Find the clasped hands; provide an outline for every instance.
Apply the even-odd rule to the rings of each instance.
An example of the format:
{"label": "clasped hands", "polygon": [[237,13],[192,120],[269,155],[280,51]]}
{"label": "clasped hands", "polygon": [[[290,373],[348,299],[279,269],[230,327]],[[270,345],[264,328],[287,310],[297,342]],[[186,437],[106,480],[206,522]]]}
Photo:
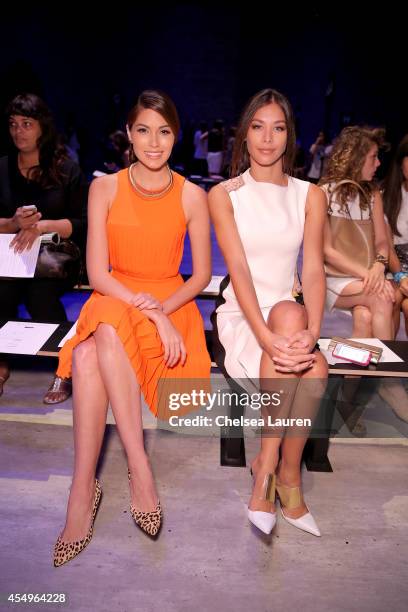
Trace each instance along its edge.
{"label": "clasped hands", "polygon": [[184,365],[187,355],[185,345],[182,337],[169,318],[163,311],[162,303],[149,293],[137,293],[131,298],[130,303],[141,311],[155,324],[164,348],[164,361],[168,367],[173,367],[179,362]]}
{"label": "clasped hands", "polygon": [[263,347],[272,360],[276,371],[286,373],[299,373],[309,369],[314,365],[317,356],[312,352],[315,346],[317,340],[309,330],[303,330],[287,337],[277,334],[271,332],[266,342],[263,343]]}

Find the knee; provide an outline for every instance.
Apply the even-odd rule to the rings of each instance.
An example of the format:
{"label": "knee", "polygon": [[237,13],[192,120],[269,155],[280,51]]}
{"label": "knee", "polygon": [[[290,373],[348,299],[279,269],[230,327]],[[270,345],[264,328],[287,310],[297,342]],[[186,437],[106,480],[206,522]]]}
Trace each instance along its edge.
{"label": "knee", "polygon": [[364,325],[371,325],[372,321],[372,314],[369,308],[364,307],[360,306],[361,307],[355,307],[353,311],[353,316],[355,320],[356,323],[360,323]]}
{"label": "knee", "polygon": [[374,296],[370,306],[370,309],[372,314],[376,313],[380,313],[386,315],[390,315],[392,312],[394,307],[394,303],[380,296]]}
{"label": "knee", "polygon": [[103,343],[104,351],[115,350],[119,341],[116,329],[112,325],[105,323],[99,323],[94,333],[95,338],[97,343]]}
{"label": "knee", "polygon": [[73,368],[76,372],[83,372],[94,371],[97,364],[97,358],[96,347],[94,339],[91,337],[77,345],[73,350],[72,358]]}
{"label": "knee", "polygon": [[270,311],[267,322],[268,326],[273,332],[283,334],[291,334],[304,329],[307,327],[307,316],[305,308],[299,304],[293,301],[285,300],[275,305]]}

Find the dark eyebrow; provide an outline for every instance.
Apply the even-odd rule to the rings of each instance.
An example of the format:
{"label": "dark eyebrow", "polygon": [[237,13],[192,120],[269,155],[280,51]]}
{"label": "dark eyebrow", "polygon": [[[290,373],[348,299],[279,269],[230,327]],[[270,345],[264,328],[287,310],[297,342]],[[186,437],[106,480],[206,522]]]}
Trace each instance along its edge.
{"label": "dark eyebrow", "polygon": [[[286,120],[277,120],[272,123],[276,124],[281,123],[285,123],[286,125]],[[266,123],[261,119],[259,119],[253,118],[252,121],[257,121],[261,123]]]}
{"label": "dark eyebrow", "polygon": [[[136,126],[140,126],[148,128],[151,127],[147,125],[142,123],[137,123]],[[160,125],[158,129],[161,129],[165,127],[171,127],[167,124],[161,126]]]}

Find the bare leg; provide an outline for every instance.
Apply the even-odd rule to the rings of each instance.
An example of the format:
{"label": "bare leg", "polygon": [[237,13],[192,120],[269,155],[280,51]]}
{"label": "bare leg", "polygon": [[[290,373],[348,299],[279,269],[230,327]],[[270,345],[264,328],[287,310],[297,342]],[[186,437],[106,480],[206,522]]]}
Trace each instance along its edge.
{"label": "bare leg", "polygon": [[100,323],[94,334],[100,373],[109,397],[111,406],[122,442],[126,453],[131,477],[130,483],[132,504],[137,510],[146,511],[154,511],[158,502],[158,498],[148,458],[144,448],[143,430],[140,389],[135,374],[123,345],[114,328],[110,324]]}
{"label": "bare leg", "polygon": [[[294,400],[291,409],[290,418],[299,418],[304,419],[309,418],[312,423],[316,416],[326,387],[328,374],[328,366],[326,360],[321,354],[317,352],[315,364],[301,375]],[[301,486],[301,476],[300,469],[303,450],[310,432],[310,426],[301,426],[287,431],[282,443],[281,452],[281,460],[278,471],[278,481],[290,487]],[[285,514],[292,518],[298,518],[307,512],[307,505],[303,504],[294,509],[285,509]]]}
{"label": "bare leg", "polygon": [[360,292],[362,288],[362,281],[354,281],[345,287],[343,292],[336,301],[335,307],[340,308],[350,309],[356,306],[365,306],[370,310],[372,318],[372,328],[374,336],[383,340],[391,340],[394,338],[393,313],[393,303],[377,295],[366,295]]}
{"label": "bare leg", "polygon": [[73,378],[75,382],[73,389],[73,424],[75,457],[74,472],[68,504],[66,524],[61,537],[65,541],[72,541],[84,538],[89,528],[93,503],[95,471],[105,431],[108,402],[107,394],[99,370],[94,337],[91,336],[76,347],[73,352]]}
{"label": "bare leg", "polygon": [[[345,287],[341,296],[337,299],[335,306],[339,308],[353,308],[353,319],[354,323],[353,332],[353,337],[364,337],[366,333],[375,337],[386,340],[392,340],[395,336],[394,328],[395,304],[375,295],[366,295],[362,293],[362,281],[354,281]],[[352,433],[364,434],[365,428],[362,418],[362,410],[357,408],[354,399],[361,381],[360,378],[344,380],[341,389],[342,401],[337,404],[338,410]],[[362,305],[369,310],[370,316],[361,309]],[[371,315],[371,333],[368,331]]]}
{"label": "bare leg", "polygon": [[367,306],[357,305],[352,308],[353,318],[353,324],[352,337],[359,338],[368,338],[373,336],[372,328],[372,317],[370,309]]}
{"label": "bare leg", "polygon": [[[364,424],[362,420],[362,409],[357,410],[357,406],[355,400],[361,381],[361,377],[349,377],[345,376],[339,389],[339,395],[336,407],[339,413],[349,429],[352,433],[356,433],[355,428],[358,422],[358,431],[364,432]],[[369,338],[373,336],[371,311],[367,306],[357,305],[352,308],[353,318],[353,328],[351,337],[360,338]]]}
{"label": "bare leg", "polygon": [[[275,472],[279,458],[279,449],[283,432],[277,432],[272,436],[267,430],[261,437],[261,449],[259,454],[252,463],[252,469],[256,475],[256,479],[249,505],[250,510],[258,510],[269,512],[274,509],[270,501],[261,501],[264,478],[266,474]],[[273,362],[265,351],[261,357],[260,374],[263,392],[268,391],[269,393],[278,392],[284,388],[283,401],[279,411],[279,418],[289,413],[291,404],[299,379],[297,374],[277,372]],[[275,333],[289,336],[307,327],[307,318],[305,308],[292,301],[282,301],[273,307],[270,312],[267,323],[269,328]]]}
{"label": "bare leg", "polygon": [[397,288],[395,293],[396,299],[394,306],[393,314],[394,334],[394,339],[397,335],[399,330],[400,324],[400,313],[402,308],[402,304],[404,300],[404,297],[400,290]]}

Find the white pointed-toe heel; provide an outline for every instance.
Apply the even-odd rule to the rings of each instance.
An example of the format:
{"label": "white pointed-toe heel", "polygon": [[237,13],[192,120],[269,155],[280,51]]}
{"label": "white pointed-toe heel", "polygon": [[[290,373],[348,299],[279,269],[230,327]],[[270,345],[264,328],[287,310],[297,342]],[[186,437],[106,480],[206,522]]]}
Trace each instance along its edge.
{"label": "white pointed-toe heel", "polygon": [[248,508],[248,517],[249,521],[264,533],[269,535],[276,523],[276,511],[275,513],[260,511],[253,511]]}
{"label": "white pointed-toe heel", "polygon": [[[249,521],[264,533],[269,535],[276,523],[276,512],[268,512],[256,510],[251,510],[248,506],[247,511]],[[275,492],[276,478],[275,474],[269,473],[265,475],[263,486],[263,492],[260,500],[264,501],[266,500],[275,503]],[[252,469],[250,474],[253,476]]]}
{"label": "white pointed-toe heel", "polygon": [[300,487],[290,487],[286,485],[276,483],[276,489],[280,502],[282,516],[286,521],[295,527],[318,537],[322,536],[321,535],[320,531],[312,515],[309,511],[301,517],[295,519],[287,516],[284,512],[284,507],[290,510],[299,507],[303,502],[303,495]]}

